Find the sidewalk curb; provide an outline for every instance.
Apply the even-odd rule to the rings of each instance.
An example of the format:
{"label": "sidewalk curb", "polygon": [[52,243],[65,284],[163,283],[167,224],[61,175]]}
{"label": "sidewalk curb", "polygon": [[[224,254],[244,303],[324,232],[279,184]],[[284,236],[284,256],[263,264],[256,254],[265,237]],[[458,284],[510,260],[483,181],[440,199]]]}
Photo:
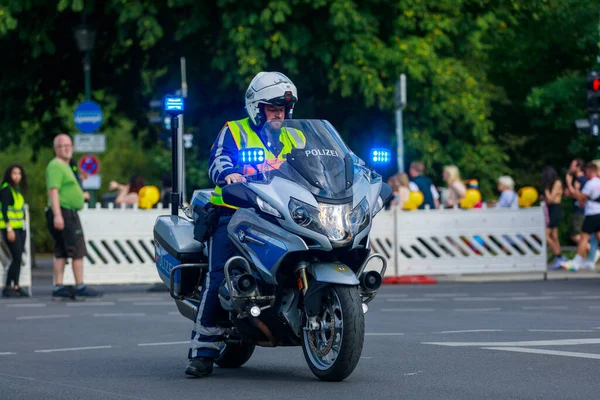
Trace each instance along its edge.
{"label": "sidewalk curb", "polygon": [[541,272],[537,273],[521,273],[499,274],[475,274],[453,275],[433,275],[439,283],[446,282],[520,282],[524,281],[565,280],[600,279],[600,273],[594,272],[579,272],[557,271],[549,271],[545,273]]}

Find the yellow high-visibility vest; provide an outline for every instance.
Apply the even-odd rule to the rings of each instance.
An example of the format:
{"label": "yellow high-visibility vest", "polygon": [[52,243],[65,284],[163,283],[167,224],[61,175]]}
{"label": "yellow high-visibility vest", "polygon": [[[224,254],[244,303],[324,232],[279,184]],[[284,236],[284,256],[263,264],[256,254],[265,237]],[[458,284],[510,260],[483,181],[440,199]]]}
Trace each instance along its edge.
{"label": "yellow high-visibility vest", "polygon": [[[238,150],[250,148],[259,148],[264,149],[266,161],[272,161],[276,160],[285,161],[285,155],[290,153],[293,148],[304,148],[306,139],[302,132],[293,128],[282,128],[280,136],[280,142],[284,145],[278,157],[277,157],[264,145],[259,136],[250,126],[249,117],[241,120],[226,122],[232,134]],[[234,209],[238,208],[224,203],[222,197],[222,189],[217,185],[214,190],[214,194],[209,201],[215,205],[228,207]],[[244,173],[248,172],[247,168]]]}
{"label": "yellow high-visibility vest", "polygon": [[[13,229],[22,229],[24,226],[25,215],[24,206],[24,198],[21,193],[17,191],[11,186],[5,182],[0,188],[0,190],[4,190],[7,186],[10,187],[14,202],[14,204],[8,206],[7,215],[10,224]],[[5,223],[1,208],[1,202],[0,205],[0,229],[6,229],[6,223]]]}

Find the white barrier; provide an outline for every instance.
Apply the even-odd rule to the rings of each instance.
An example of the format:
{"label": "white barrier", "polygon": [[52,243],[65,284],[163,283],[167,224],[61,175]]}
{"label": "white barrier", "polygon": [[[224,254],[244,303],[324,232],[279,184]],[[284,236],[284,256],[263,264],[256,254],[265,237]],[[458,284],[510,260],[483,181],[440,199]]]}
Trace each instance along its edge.
{"label": "white barrier", "polygon": [[[522,209],[473,209],[469,210],[453,209],[447,210],[383,211],[374,218],[370,239],[371,248],[388,259],[387,276],[424,275],[439,275],[523,272],[545,272],[547,268],[544,214],[540,206]],[[89,284],[152,284],[161,282],[155,267],[153,240],[153,228],[157,216],[170,214],[170,208],[149,209],[101,208],[90,209],[86,208],[79,213],[89,254],[84,260],[84,281]],[[21,276],[22,286],[31,286],[31,261],[28,235]],[[71,266],[65,268],[65,284],[74,284]],[[5,266],[7,255],[0,245],[0,259]]]}
{"label": "white barrier", "polygon": [[[79,213],[85,238],[88,255],[84,259],[84,282],[91,285],[106,284],[149,284],[162,282],[157,273],[155,263],[153,240],[153,227],[158,216],[170,214],[170,209],[161,207],[156,209],[118,208],[86,208]],[[75,284],[71,266],[65,267],[64,284]]]}
{"label": "white barrier", "polygon": [[[20,286],[31,293],[32,282],[31,269],[30,226],[29,220],[30,221],[28,205],[25,205],[25,214],[26,218],[25,225],[26,235],[25,248],[22,257],[22,262],[19,279]],[[0,235],[0,264],[3,268],[0,268],[0,287],[4,287],[7,270],[12,260],[12,258],[6,243],[2,240],[2,235]]]}
{"label": "white barrier", "polygon": [[541,207],[518,209],[505,209],[501,208],[483,209],[418,210],[410,212],[402,211],[383,211],[375,218],[371,237],[371,245],[374,250],[383,254],[388,260],[388,270],[385,276],[421,275],[442,275],[476,273],[544,272],[547,268],[544,213]]}

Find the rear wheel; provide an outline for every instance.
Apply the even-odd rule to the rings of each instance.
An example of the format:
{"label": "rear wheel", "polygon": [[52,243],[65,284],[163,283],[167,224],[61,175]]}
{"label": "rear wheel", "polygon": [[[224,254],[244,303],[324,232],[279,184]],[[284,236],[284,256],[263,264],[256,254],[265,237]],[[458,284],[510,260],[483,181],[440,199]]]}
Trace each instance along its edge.
{"label": "rear wheel", "polygon": [[350,375],[357,365],[361,355],[363,346],[365,325],[362,304],[357,287],[349,286],[334,285],[329,288],[316,319],[319,326],[318,330],[304,330],[302,337],[302,347],[305,358],[313,374],[323,381],[341,381]]}
{"label": "rear wheel", "polygon": [[215,359],[215,364],[222,368],[238,368],[245,364],[251,357],[255,349],[255,345],[242,342],[239,344],[235,344],[229,343],[224,345],[217,359]]}

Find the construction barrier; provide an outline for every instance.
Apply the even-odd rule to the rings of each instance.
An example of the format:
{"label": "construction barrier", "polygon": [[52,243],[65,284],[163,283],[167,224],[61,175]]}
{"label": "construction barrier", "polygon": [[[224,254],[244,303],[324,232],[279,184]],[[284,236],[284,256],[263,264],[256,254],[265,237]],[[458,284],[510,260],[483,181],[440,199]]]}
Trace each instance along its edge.
{"label": "construction barrier", "polygon": [[[31,294],[32,283],[31,268],[32,264],[31,260],[30,233],[30,224],[29,209],[27,205],[25,205],[25,219],[26,217],[25,226],[26,234],[25,249],[23,254],[19,280],[19,286]],[[3,268],[0,268],[0,286],[4,287],[5,280],[8,268],[12,260],[12,257],[6,244],[3,240],[2,235],[0,235],[0,264]]]}
{"label": "construction barrier", "polygon": [[[544,213],[541,207],[516,209],[493,208],[487,209],[450,209],[405,211],[397,210],[382,211],[374,218],[370,239],[371,248],[385,257],[389,263],[383,281],[389,283],[435,283],[435,275],[444,275],[531,272],[545,272],[547,268]],[[161,207],[152,209],[124,208],[89,208],[87,206],[79,213],[89,254],[84,259],[84,281],[90,285],[107,284],[148,284],[161,283],[155,267],[153,229],[156,218],[160,215],[170,214],[170,209]],[[24,287],[31,287],[30,239],[28,234],[21,276],[21,282]],[[10,257],[4,244],[0,243],[0,260],[6,269]],[[64,284],[74,284],[71,266],[65,268]],[[380,266],[376,260],[367,268],[379,270]],[[29,233],[29,220],[27,212],[27,230]]]}
{"label": "construction barrier", "polygon": [[[91,285],[108,284],[146,284],[163,283],[157,273],[155,265],[153,229],[157,216],[170,214],[170,208],[164,208],[159,203],[157,208],[150,209],[128,208],[114,208],[111,203],[108,208],[89,208],[87,204],[79,213],[87,248],[87,255],[84,259],[84,282]],[[65,285],[75,284],[72,269],[69,264],[65,269],[64,281]]]}
{"label": "construction barrier", "polygon": [[420,210],[410,211],[395,210],[382,212],[375,218],[371,236],[371,245],[374,250],[384,255],[388,261],[388,268],[385,281],[389,283],[435,283],[434,275],[479,274],[492,273],[545,272],[547,268],[545,231],[545,222],[542,206],[516,209],[501,208]]}

